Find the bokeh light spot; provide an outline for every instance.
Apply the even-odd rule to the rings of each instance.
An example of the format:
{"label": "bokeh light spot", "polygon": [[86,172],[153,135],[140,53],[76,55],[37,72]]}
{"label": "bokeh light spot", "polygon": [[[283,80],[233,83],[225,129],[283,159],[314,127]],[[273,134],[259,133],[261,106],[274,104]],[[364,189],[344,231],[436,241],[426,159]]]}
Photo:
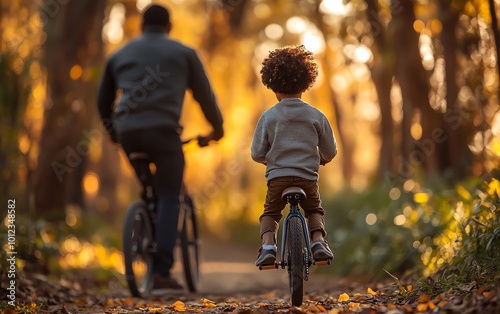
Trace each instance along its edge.
{"label": "bokeh light spot", "polygon": [[377,221],[377,215],[373,213],[369,213],[366,217],[365,220],[368,225],[374,225]]}
{"label": "bokeh light spot", "polygon": [[72,67],[70,71],[70,77],[72,80],[76,80],[80,78],[82,76],[83,72],[83,70],[81,66],[77,64]]}

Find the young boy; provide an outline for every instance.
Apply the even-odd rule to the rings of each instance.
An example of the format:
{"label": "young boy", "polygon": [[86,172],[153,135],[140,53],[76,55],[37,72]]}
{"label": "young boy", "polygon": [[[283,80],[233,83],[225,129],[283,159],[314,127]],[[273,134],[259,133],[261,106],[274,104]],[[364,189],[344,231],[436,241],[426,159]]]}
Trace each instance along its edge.
{"label": "young boy", "polygon": [[311,238],[311,248],[314,260],[333,260],[333,254],[324,238],[326,234],[324,223],[324,211],[321,205],[318,183],[318,171],[320,164],[324,165],[332,160],[337,153],[336,142],[330,123],[322,112],[301,100],[301,94],[312,86],[318,76],[318,67],[311,52],[300,46],[288,46],[272,51],[262,64],[261,75],[263,84],[274,92],[279,102],[262,114],[256,127],[251,148],[252,160],[266,165],[267,192],[263,213],[260,218],[260,234],[262,241],[256,266],[274,264],[276,259],[276,234],[283,210],[286,204],[281,198],[282,191],[289,186],[300,186],[306,193],[307,197],[300,204],[304,210]]}

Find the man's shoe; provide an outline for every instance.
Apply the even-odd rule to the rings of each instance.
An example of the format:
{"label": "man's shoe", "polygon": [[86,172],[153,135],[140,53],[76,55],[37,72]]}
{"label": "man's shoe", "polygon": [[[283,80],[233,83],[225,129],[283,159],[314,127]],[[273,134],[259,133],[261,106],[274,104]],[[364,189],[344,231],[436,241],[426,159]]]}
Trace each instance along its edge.
{"label": "man's shoe", "polygon": [[258,266],[269,265],[274,265],[276,261],[276,255],[277,249],[275,248],[267,249],[263,249],[261,246],[259,249],[259,254],[257,259],[255,263],[257,267]]}
{"label": "man's shoe", "polygon": [[313,259],[316,261],[333,260],[334,256],[326,241],[325,239],[325,241],[317,242],[313,242],[311,246],[312,256],[313,254]]}
{"label": "man's shoe", "polygon": [[181,292],[184,290],[183,286],[178,283],[174,278],[168,275],[167,276],[163,276],[159,274],[155,274],[153,278],[153,285],[152,289],[155,290],[164,290],[167,292]]}

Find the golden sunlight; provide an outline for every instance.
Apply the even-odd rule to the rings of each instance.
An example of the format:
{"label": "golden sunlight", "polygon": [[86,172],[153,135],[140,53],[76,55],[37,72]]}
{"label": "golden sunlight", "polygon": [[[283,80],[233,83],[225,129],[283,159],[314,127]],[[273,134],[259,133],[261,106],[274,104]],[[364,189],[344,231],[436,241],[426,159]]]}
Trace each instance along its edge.
{"label": "golden sunlight", "polygon": [[319,54],[323,52],[325,48],[325,44],[324,40],[323,35],[315,26],[311,26],[309,29],[302,34],[301,39],[302,42],[306,48],[315,54]]}
{"label": "golden sunlight", "polygon": [[152,0],[137,0],[136,2],[136,6],[138,11],[142,11],[146,6],[152,3]]}
{"label": "golden sunlight", "polygon": [[281,39],[284,33],[283,28],[279,25],[274,23],[272,24],[267,25],[264,31],[267,37],[272,40],[277,40]]}
{"label": "golden sunlight", "polygon": [[303,33],[307,29],[308,23],[309,22],[302,17],[297,16],[293,16],[288,19],[286,23],[286,27],[287,31],[293,34],[299,34]]}
{"label": "golden sunlight", "polygon": [[31,141],[30,140],[26,134],[22,134],[19,138],[18,147],[22,154],[27,154],[29,151],[31,145]]}
{"label": "golden sunlight", "polygon": [[412,136],[413,139],[418,140],[422,137],[422,127],[420,123],[416,122],[411,124],[410,132]]}
{"label": "golden sunlight", "polygon": [[425,204],[429,200],[429,196],[428,194],[423,192],[419,192],[414,194],[414,200],[416,203]]}
{"label": "golden sunlight", "polygon": [[325,14],[340,15],[345,15],[349,12],[350,6],[349,4],[344,4],[343,0],[323,0],[321,3],[319,8],[321,12]]}
{"label": "golden sunlight", "polygon": [[365,220],[366,224],[370,225],[374,225],[377,221],[377,215],[373,213],[369,213],[366,217]]}
{"label": "golden sunlight", "polygon": [[103,27],[102,36],[103,34],[103,39],[112,44],[117,44],[121,42],[124,36],[124,31],[123,26],[125,22],[125,15],[126,11],[125,6],[121,3],[117,3],[112,6],[109,16],[109,19]]}
{"label": "golden sunlight", "polygon": [[417,20],[419,19],[415,20],[413,24],[413,29],[414,27],[415,32],[419,33],[423,32],[422,31],[425,27],[425,23],[421,20]]}
{"label": "golden sunlight", "polygon": [[393,222],[394,224],[399,226],[403,225],[406,221],[406,219],[405,215],[401,214],[394,217]]}
{"label": "golden sunlight", "polygon": [[89,196],[93,197],[96,195],[99,188],[99,179],[98,175],[94,172],[89,172],[85,174],[82,185],[83,189]]}
{"label": "golden sunlight", "polygon": [[264,19],[268,17],[272,14],[272,11],[268,4],[264,3],[259,3],[255,5],[254,9],[254,13],[256,17],[260,19]]}
{"label": "golden sunlight", "polygon": [[81,66],[77,64],[70,69],[70,78],[73,80],[77,80],[82,76],[83,72],[83,70]]}

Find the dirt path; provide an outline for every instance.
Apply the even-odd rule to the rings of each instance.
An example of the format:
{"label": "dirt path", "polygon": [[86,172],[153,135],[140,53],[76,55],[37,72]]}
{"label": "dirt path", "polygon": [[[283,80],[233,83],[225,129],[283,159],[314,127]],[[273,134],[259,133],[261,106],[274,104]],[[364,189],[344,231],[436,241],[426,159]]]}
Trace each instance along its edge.
{"label": "dirt path", "polygon": [[[262,271],[257,268],[254,263],[257,256],[257,247],[247,247],[240,245],[211,238],[204,238],[202,245],[201,284],[199,294],[205,294],[230,295],[256,293],[265,293],[268,291],[277,291],[288,292],[288,275],[285,269],[268,270]],[[328,269],[324,269],[320,272],[314,267],[312,267],[309,281],[305,283],[305,289],[312,289],[316,290],[331,289],[339,290],[346,283],[342,283],[327,273]],[[174,276],[182,280],[181,266],[178,262],[174,267]]]}

